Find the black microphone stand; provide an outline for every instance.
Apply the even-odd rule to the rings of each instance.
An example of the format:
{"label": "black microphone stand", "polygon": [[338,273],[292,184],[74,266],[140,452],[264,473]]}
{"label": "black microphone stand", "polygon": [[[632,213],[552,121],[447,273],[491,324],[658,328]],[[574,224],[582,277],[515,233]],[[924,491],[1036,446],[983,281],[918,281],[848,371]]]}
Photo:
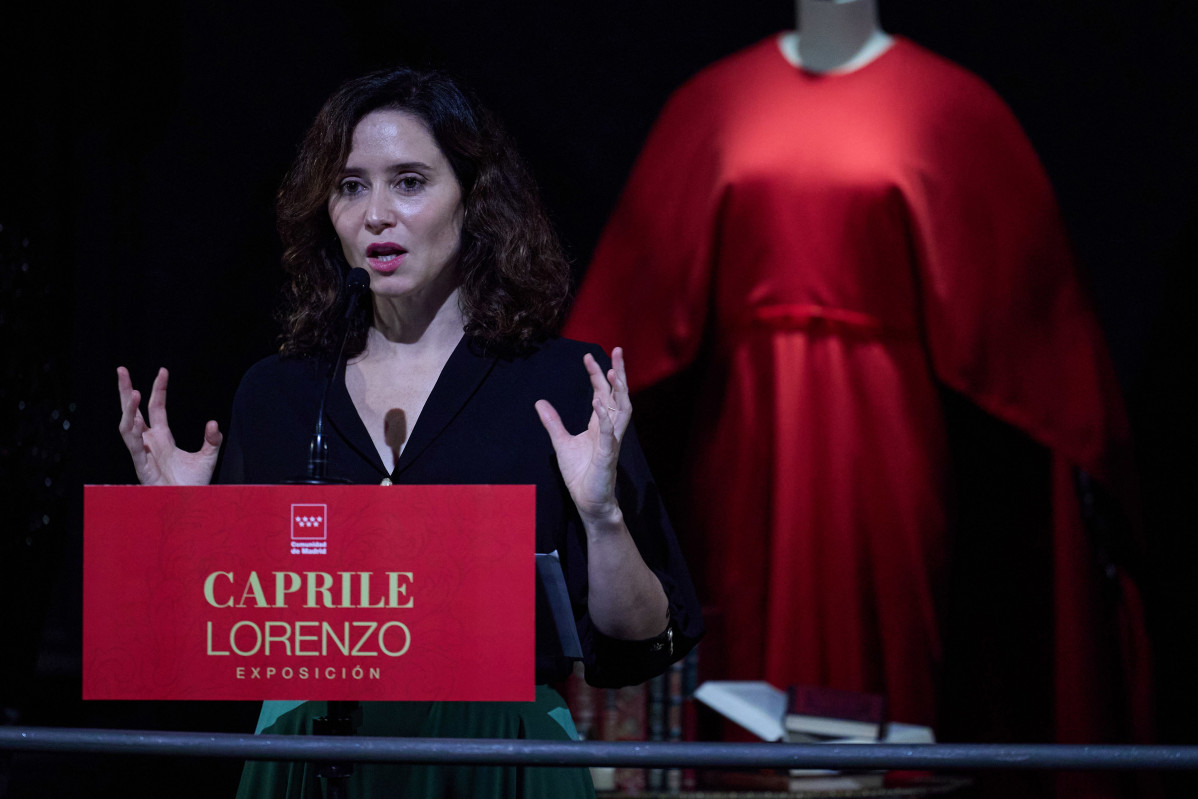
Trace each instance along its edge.
{"label": "black microphone stand", "polygon": [[[312,720],[312,735],[335,735],[352,736],[355,728],[354,717],[360,709],[358,701],[328,701],[327,706],[327,714]],[[317,766],[316,776],[324,781],[326,799],[348,799],[348,781],[354,770],[354,764],[352,760],[321,761]]]}
{"label": "black microphone stand", "polygon": [[[312,485],[345,484],[350,480],[327,475],[328,450],[323,431],[326,401],[331,387],[343,361],[350,328],[350,321],[357,308],[360,297],[369,286],[369,276],[365,269],[355,268],[350,271],[344,283],[348,296],[345,316],[346,330],[336,359],[331,363],[322,395],[314,432],[310,444],[306,475],[287,482],[291,484]],[[358,701],[328,701],[326,715],[315,718],[312,723],[312,735],[352,735],[355,727],[354,718],[360,707]],[[317,777],[324,780],[326,799],[346,799],[348,795],[348,781],[355,764],[349,760],[321,761],[317,766]]]}
{"label": "black microphone stand", "polygon": [[365,269],[353,268],[345,279],[345,287],[348,297],[345,315],[346,329],[343,335],[337,357],[330,364],[319,407],[313,436],[310,443],[306,475],[288,481],[289,484],[321,485],[328,484],[342,484],[350,482],[343,478],[327,476],[328,449],[323,430],[327,397],[343,361],[350,330],[350,321],[357,308],[360,297],[369,287],[369,276]]}

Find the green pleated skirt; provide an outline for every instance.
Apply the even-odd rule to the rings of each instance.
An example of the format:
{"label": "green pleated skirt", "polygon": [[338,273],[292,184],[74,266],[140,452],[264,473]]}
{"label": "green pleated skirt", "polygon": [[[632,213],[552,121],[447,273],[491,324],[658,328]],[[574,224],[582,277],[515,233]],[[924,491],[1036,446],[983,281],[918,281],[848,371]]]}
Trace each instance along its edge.
{"label": "green pleated skirt", "polygon": [[[369,736],[436,738],[479,738],[551,740],[576,740],[577,734],[561,695],[546,686],[538,686],[534,702],[362,702],[356,735]],[[401,798],[406,799],[592,799],[595,795],[588,768],[578,767],[540,767],[379,764],[356,764],[348,785],[349,799]],[[301,762],[249,761],[245,765],[237,796],[241,799],[321,799],[324,790],[314,764]],[[327,713],[327,702],[264,703],[258,732],[266,734],[310,734],[313,719]]]}

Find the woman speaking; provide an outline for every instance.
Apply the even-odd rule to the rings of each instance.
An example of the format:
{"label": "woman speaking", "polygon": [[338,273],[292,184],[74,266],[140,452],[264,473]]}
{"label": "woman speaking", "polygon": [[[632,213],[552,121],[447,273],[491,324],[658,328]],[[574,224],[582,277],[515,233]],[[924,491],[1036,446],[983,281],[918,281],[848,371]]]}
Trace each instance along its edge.
{"label": "woman speaking", "polygon": [[[325,406],[328,473],[364,484],[535,484],[537,552],[559,552],[582,644],[587,681],[612,687],[645,681],[687,652],[703,632],[692,584],[632,428],[622,351],[614,349],[610,362],[598,347],[555,337],[569,298],[569,269],[528,174],[498,125],[468,94],[441,73],[397,69],[370,74],[342,85],[320,110],[278,195],[278,222],[287,279],[281,351],[250,368],[237,391],[218,479],[225,484],[285,483],[304,472],[314,420],[343,339],[347,341],[343,380],[333,380]],[[363,702],[359,735],[570,739],[573,730],[562,699],[545,684],[565,678],[569,661],[538,657],[536,701],[529,703]],[[593,794],[587,769],[377,765],[357,765],[348,788],[353,796],[585,796]],[[216,423],[209,421],[198,453],[177,449],[166,418],[167,371],[158,371],[144,415],[127,370],[118,368],[122,435],[142,484],[203,485],[213,480],[223,437]],[[247,763],[241,796],[319,796],[320,787],[312,764]],[[325,702],[264,704],[260,730],[306,734]],[[352,312],[344,282],[351,268],[369,274],[369,300]]]}

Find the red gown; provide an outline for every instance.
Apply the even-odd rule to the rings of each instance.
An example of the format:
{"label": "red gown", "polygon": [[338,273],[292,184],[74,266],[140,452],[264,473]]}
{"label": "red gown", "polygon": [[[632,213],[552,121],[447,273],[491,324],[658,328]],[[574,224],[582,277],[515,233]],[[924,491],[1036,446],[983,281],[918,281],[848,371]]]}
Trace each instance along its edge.
{"label": "red gown", "polygon": [[[1103,648],[1111,635],[1068,470],[1078,465],[1119,494],[1126,484],[1127,423],[1099,328],[1079,282],[1050,185],[1023,132],[1005,104],[976,76],[902,38],[868,66],[848,74],[819,77],[790,66],[772,37],[708,67],[673,95],[651,133],[586,274],[565,335],[627,349],[630,386],[636,392],[694,367],[701,373],[682,535],[704,598],[720,612],[703,650],[705,676],[823,684],[888,693],[894,720],[935,723],[950,522],[948,441],[939,386],[946,386],[1048,448],[1054,464],[1050,619],[1055,736],[1062,741],[1118,741],[1127,678],[1146,691],[1143,629],[1134,585],[1123,579],[1121,652]],[[1134,703],[1144,724],[1147,694]]]}

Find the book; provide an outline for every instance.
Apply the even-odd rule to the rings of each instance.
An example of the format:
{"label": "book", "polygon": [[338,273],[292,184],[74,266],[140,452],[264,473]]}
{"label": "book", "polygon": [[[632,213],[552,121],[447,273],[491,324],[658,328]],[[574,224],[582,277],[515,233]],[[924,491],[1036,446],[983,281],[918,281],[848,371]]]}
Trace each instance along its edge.
{"label": "book", "polygon": [[793,685],[787,689],[787,702],[783,723],[786,733],[835,738],[860,738],[878,740],[884,733],[886,722],[886,701],[884,695],[811,685]]}
{"label": "book", "polygon": [[[680,710],[681,726],[679,741],[699,741],[697,713],[694,696],[698,683],[699,660],[702,644],[694,647],[681,661],[681,706]],[[697,770],[691,766],[680,770],[678,777],[680,784],[680,790],[695,790],[697,786]]]}
{"label": "book", "polygon": [[786,737],[787,742],[795,743],[846,744],[869,744],[873,743],[894,744],[930,744],[936,742],[934,731],[930,727],[891,721],[886,724],[884,732],[880,738],[858,737],[836,737],[807,735],[800,733],[788,733]]}
{"label": "book", "polygon": [[572,671],[566,680],[564,688],[564,697],[578,732],[579,740],[595,740],[599,737],[598,720],[598,709],[601,702],[600,690],[589,685],[585,681],[583,664],[579,661],[575,661],[572,666]]}
{"label": "book", "polygon": [[763,739],[769,741],[836,743],[897,743],[902,744],[935,743],[934,730],[925,726],[892,721],[887,723],[881,737],[809,735],[799,732],[787,733],[783,721],[787,705],[787,693],[765,681],[705,681],[694,690],[694,698]]}
{"label": "book", "polygon": [[[673,742],[679,742],[683,740],[684,660],[679,660],[671,665],[665,676],[666,688],[666,739]],[[667,768],[665,772],[665,788],[668,792],[677,793],[682,789],[682,768]]]}
{"label": "book", "polygon": [[708,681],[698,685],[693,697],[765,741],[779,741],[785,738],[783,719],[786,711],[787,697],[785,692],[764,681]]}
{"label": "book", "polygon": [[[645,741],[647,737],[647,686],[643,683],[616,689],[604,689],[605,709],[602,725],[602,739],[608,741]],[[632,793],[646,790],[646,769],[621,766],[613,769],[614,790]]]}
{"label": "book", "polygon": [[[648,739],[654,742],[661,742],[667,740],[668,731],[667,724],[667,689],[665,673],[650,679],[648,683],[648,713],[647,717]],[[646,789],[652,792],[659,792],[665,789],[665,770],[660,767],[651,767],[646,770]]]}
{"label": "book", "polygon": [[[839,736],[786,730],[785,718],[788,708],[788,693],[764,681],[706,681],[695,690],[693,697],[766,741],[785,741],[791,743],[842,744],[935,744],[935,735],[930,727],[898,722],[887,722],[881,726],[880,735],[871,728],[869,736]],[[788,771],[753,773],[749,772],[725,773],[720,770],[705,772],[702,782],[714,787],[735,789],[792,791],[796,793],[875,789],[883,787],[894,772],[876,771],[847,772],[825,769],[792,769]]]}
{"label": "book", "polygon": [[[892,744],[928,744],[935,743],[935,736],[933,730],[926,726],[894,722],[890,722],[885,725],[884,732],[881,738],[865,737],[835,737],[806,735],[801,733],[787,733],[787,741],[793,743],[846,744],[860,744],[865,745],[877,743]],[[870,787],[867,783],[875,778],[881,783],[883,775],[889,777],[899,773],[878,771],[858,772],[843,772],[825,769],[792,769],[789,774],[792,780],[826,777],[849,777],[859,780],[858,788]],[[808,782],[806,790],[814,790],[811,786],[814,782]],[[824,789],[831,789],[832,783],[824,783],[829,787]]]}
{"label": "book", "polygon": [[839,791],[857,791],[867,789],[880,789],[885,786],[886,775],[883,771],[874,772],[854,773],[802,774],[791,773],[788,780],[786,790],[793,793],[807,793]]}
{"label": "book", "polygon": [[[767,741],[784,741],[792,743],[853,744],[887,743],[902,744],[935,743],[935,736],[931,729],[924,726],[894,722],[881,724],[880,732],[870,727],[868,736],[839,736],[786,730],[785,720],[789,706],[787,693],[764,681],[706,681],[695,690],[694,697],[725,717]],[[705,774],[704,782],[713,782],[712,787],[764,790],[788,790],[794,792],[808,792],[873,789],[883,785],[887,777],[884,771],[846,772],[824,769],[793,769],[783,773],[728,775],[718,771]]]}
{"label": "book", "polygon": [[[605,691],[585,683],[585,672],[583,664],[579,661],[574,661],[572,672],[566,680],[564,695],[577,729],[580,740],[602,740],[602,715],[605,711]],[[614,768],[607,766],[591,766],[590,770],[596,791],[610,791],[615,789],[614,777],[615,773]]]}
{"label": "book", "polygon": [[859,773],[835,773],[804,775],[788,774],[785,770],[775,771],[768,770],[754,771],[715,771],[705,772],[704,785],[710,789],[734,792],[760,792],[798,794],[825,794],[830,792],[857,791],[868,789],[878,790],[886,786],[886,775],[881,772]]}

